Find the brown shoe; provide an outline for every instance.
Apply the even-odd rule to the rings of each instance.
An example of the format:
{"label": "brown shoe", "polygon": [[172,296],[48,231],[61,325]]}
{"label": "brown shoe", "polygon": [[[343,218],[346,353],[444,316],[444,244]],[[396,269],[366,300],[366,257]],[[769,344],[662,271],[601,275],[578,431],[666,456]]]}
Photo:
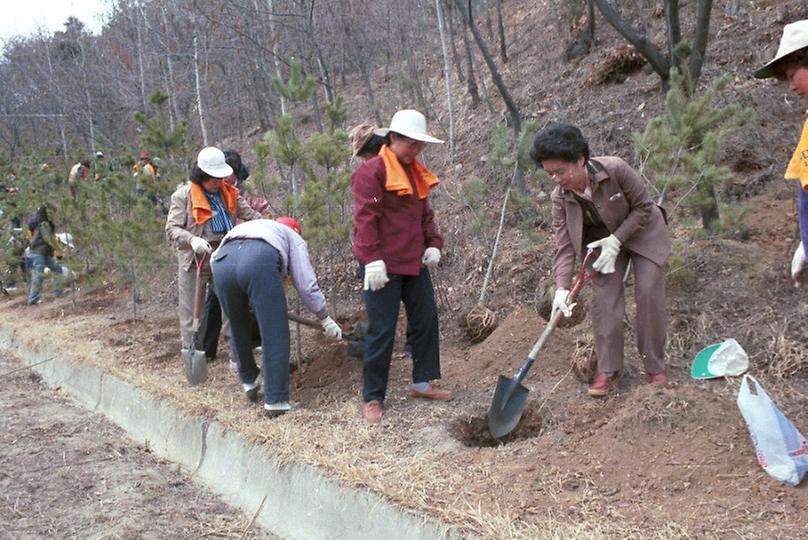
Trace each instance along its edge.
{"label": "brown shoe", "polygon": [[618,387],[619,373],[617,372],[611,374],[603,373],[597,373],[593,383],[589,386],[588,391],[589,395],[595,397],[602,397],[607,395]]}
{"label": "brown shoe", "polygon": [[415,398],[422,398],[436,400],[448,400],[452,399],[452,395],[451,391],[442,389],[432,383],[430,383],[425,391],[421,392],[411,387],[409,390],[410,397]]}
{"label": "brown shoe", "polygon": [[662,386],[670,382],[669,378],[664,371],[656,374],[648,374],[648,378],[649,384]]}
{"label": "brown shoe", "polygon": [[382,416],[382,403],[378,400],[371,400],[371,401],[363,403],[361,407],[361,413],[364,419],[370,423],[375,424],[380,423]]}

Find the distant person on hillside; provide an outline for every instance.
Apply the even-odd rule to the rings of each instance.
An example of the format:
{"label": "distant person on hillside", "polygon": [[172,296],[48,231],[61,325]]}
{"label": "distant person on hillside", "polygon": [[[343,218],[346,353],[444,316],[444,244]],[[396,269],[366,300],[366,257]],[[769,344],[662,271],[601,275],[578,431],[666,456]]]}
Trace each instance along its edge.
{"label": "distant person on hillside", "polygon": [[353,172],[351,188],[354,198],[355,233],[353,249],[363,269],[363,294],[369,321],[363,360],[363,400],[361,412],[367,422],[376,423],[381,421],[400,305],[403,300],[412,330],[413,357],[412,384],[409,388],[409,397],[442,400],[452,399],[451,391],[439,388],[433,381],[441,378],[440,363],[439,323],[430,272],[440,261],[443,239],[438,231],[428,199],[429,191],[438,185],[438,178],[416,159],[427,143],[444,143],[427,133],[426,118],[416,110],[399,110],[393,117],[389,128],[378,130],[376,135],[389,136],[390,144],[382,146],[378,156],[369,159]]}
{"label": "distant person on hillside", "polygon": [[89,159],[85,159],[80,162],[73,165],[70,170],[68,177],[68,183],[71,195],[74,199],[76,196],[79,182],[90,177],[90,173],[91,163]]}
{"label": "distant person on hillside", "polygon": [[[136,181],[135,191],[138,196],[142,196],[154,188],[154,185],[158,177],[158,169],[156,165],[153,161],[149,151],[141,151],[138,156],[138,160],[133,167],[133,175]],[[150,194],[150,198],[155,195]]]}
{"label": "distant person on hillside", "polygon": [[[764,66],[755,72],[755,77],[760,78],[774,77],[789,82],[791,90],[808,101],[808,20],[802,20],[785,25],[776,56]],[[796,287],[808,281],[808,263],[805,250],[808,245],[808,120],[805,121],[799,143],[789,162],[784,176],[786,179],[799,181],[798,195],[800,242],[792,258],[791,274]]]}
{"label": "distant person on hillside", "polygon": [[224,153],[216,147],[206,147],[200,151],[190,173],[190,181],[177,189],[172,195],[165,228],[168,241],[177,249],[178,271],[178,308],[182,347],[188,349],[199,349],[196,343],[191,343],[193,332],[193,309],[197,264],[202,265],[201,278],[206,286],[211,277],[208,255],[219,245],[222,238],[234,227],[237,218],[249,220],[262,218],[260,214],[250,208],[235,188],[222,180],[233,173],[232,168],[226,163]]}
{"label": "distant person on hillside", "polygon": [[28,298],[28,305],[40,304],[41,300],[41,287],[47,270],[54,275],[54,295],[58,297],[63,294],[63,283],[64,277],[69,271],[57,263],[55,253],[60,247],[53,222],[48,215],[48,205],[42,205],[30,218],[27,225],[30,236],[29,247],[29,254],[32,265],[32,272]]}
{"label": "distant person on hillside", "polygon": [[301,227],[294,218],[282,217],[276,220],[260,219],[237,225],[224,238],[212,257],[212,269],[218,297],[225,313],[230,318],[232,336],[231,351],[236,357],[240,379],[249,401],[257,401],[260,384],[259,371],[254,361],[250,309],[254,309],[260,330],[262,348],[265,412],[269,416],[277,416],[291,409],[289,402],[289,373],[290,339],[284,278],[288,275],[307,308],[317,316],[327,336],[341,339],[342,329],[329,315],[326,300],[318,285],[305,242],[300,235]]}
{"label": "distant person on hillside", "polygon": [[667,319],[663,265],[671,251],[671,236],[661,211],[652,200],[641,177],[622,158],[609,156],[591,158],[588,143],[579,129],[571,125],[553,124],[537,133],[532,145],[531,157],[550,177],[556,186],[551,195],[553,224],[556,252],[553,266],[556,288],[552,313],[559,309],[569,318],[574,306],[566,302],[575,272],[575,260],[582,260],[587,248],[600,250],[592,267],[596,272],[591,310],[597,366],[597,374],[587,393],[595,397],[605,396],[618,388],[620,372],[624,363],[624,335],[625,291],[622,277],[630,260],[634,269],[637,341],[648,379],[651,384],[668,383],[664,357]]}
{"label": "distant person on hillside", "polygon": [[[267,200],[254,194],[244,185],[249,175],[249,169],[244,165],[238,152],[232,149],[224,150],[226,163],[233,169],[234,173],[225,178],[225,182],[237,188],[240,195],[252,209],[259,213],[265,218],[271,218],[273,213],[271,206]],[[218,345],[222,324],[222,311],[214,287],[209,287],[207,296],[202,326],[203,332],[202,342],[206,357],[210,361],[216,358],[218,351]],[[237,373],[237,365],[232,357],[230,363],[231,370]],[[260,336],[256,336],[256,342],[260,344]],[[237,224],[244,221],[237,219]]]}

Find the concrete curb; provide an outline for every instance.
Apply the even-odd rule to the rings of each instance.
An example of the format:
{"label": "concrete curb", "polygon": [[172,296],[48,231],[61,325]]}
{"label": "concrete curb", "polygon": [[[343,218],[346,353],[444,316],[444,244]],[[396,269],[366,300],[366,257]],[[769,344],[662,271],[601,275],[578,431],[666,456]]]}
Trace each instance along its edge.
{"label": "concrete curb", "polygon": [[266,501],[256,520],[261,526],[282,537],[292,539],[334,538],[345,539],[461,539],[469,536],[432,520],[401,509],[370,491],[343,486],[307,464],[280,464],[263,448],[250,443],[214,421],[183,416],[180,411],[163,403],[131,384],[105,373],[100,369],[72,362],[42,348],[35,349],[17,339],[14,330],[0,324],[0,348],[12,351],[25,360],[49,385],[60,387],[88,408],[104,414],[125,430],[132,439],[149,447],[155,454],[182,465],[229,503],[240,508],[250,517],[257,509],[266,495]]}

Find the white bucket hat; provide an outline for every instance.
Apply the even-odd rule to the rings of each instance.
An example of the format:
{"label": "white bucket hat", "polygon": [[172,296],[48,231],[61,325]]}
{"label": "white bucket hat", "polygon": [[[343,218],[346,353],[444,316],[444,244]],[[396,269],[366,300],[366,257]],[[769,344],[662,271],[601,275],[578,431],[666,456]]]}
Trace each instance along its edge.
{"label": "white bucket hat", "polygon": [[396,111],[392,119],[389,128],[380,128],[375,131],[376,135],[385,136],[390,132],[393,132],[415,140],[430,143],[444,143],[444,141],[436,138],[427,133],[426,124],[426,120],[423,114],[415,110],[409,109]]}
{"label": "white bucket hat", "polygon": [[785,25],[783,30],[783,34],[775,58],[770,61],[763,67],[756,71],[753,75],[757,78],[768,78],[776,75],[776,71],[773,68],[774,65],[788,55],[808,46],[808,20],[801,20]]}
{"label": "white bucket hat", "polygon": [[233,174],[233,170],[226,162],[224,153],[219,149],[215,147],[205,147],[199,153],[197,159],[197,165],[202,171],[215,178],[224,178]]}

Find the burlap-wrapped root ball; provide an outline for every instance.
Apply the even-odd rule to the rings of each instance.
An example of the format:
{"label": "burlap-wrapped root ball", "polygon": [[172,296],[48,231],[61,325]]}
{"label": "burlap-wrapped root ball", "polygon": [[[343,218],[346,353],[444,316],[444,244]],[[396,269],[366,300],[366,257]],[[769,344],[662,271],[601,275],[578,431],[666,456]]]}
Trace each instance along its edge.
{"label": "burlap-wrapped root ball", "polygon": [[493,331],[497,327],[496,314],[482,304],[477,304],[468,312],[462,321],[462,324],[469,338],[474,342],[480,342],[486,339]]}
{"label": "burlap-wrapped root ball", "polygon": [[[561,316],[557,324],[557,328],[571,328],[583,322],[586,317],[588,307],[584,290],[582,290],[577,299],[572,314],[569,318]],[[553,302],[555,291],[555,285],[550,286],[545,286],[544,290],[540,293],[538,311],[539,315],[549,322],[551,315]]]}
{"label": "burlap-wrapped root ball", "polygon": [[585,384],[591,384],[594,380],[597,370],[597,356],[595,352],[593,344],[588,340],[579,340],[576,344],[576,349],[573,356],[572,363],[572,368],[573,374],[578,381]]}

